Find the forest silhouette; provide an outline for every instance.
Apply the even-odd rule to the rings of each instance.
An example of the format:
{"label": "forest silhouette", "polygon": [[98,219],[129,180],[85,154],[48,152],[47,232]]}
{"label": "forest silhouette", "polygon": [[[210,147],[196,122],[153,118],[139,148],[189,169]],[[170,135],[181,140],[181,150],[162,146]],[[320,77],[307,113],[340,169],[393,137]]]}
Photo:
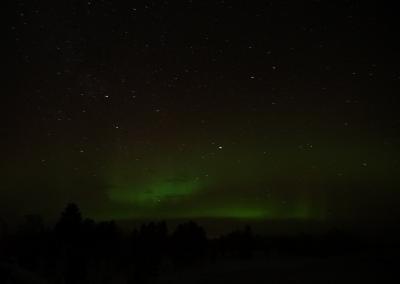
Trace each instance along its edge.
{"label": "forest silhouette", "polygon": [[[10,232],[5,221],[0,222],[0,283],[63,283],[67,284],[90,283],[185,283],[189,281],[193,283],[201,283],[198,273],[214,266],[218,273],[226,274],[250,264],[256,264],[264,277],[261,281],[253,279],[261,276],[250,270],[240,276],[244,279],[228,280],[233,283],[269,283],[269,279],[277,283],[304,283],[306,275],[301,275],[291,281],[290,275],[263,275],[263,267],[272,271],[278,260],[283,263],[274,271],[291,270],[288,259],[303,263],[310,258],[314,260],[312,267],[319,270],[318,265],[327,261],[327,266],[336,271],[336,265],[340,266],[339,262],[351,263],[351,269],[345,272],[359,272],[365,276],[366,282],[393,276],[389,272],[395,269],[400,250],[396,242],[378,240],[368,242],[345,232],[335,230],[325,234],[317,235],[300,234],[293,236],[262,236],[255,234],[250,226],[213,238],[209,238],[205,229],[193,221],[187,221],[170,230],[165,221],[145,223],[129,231],[123,230],[113,221],[97,222],[91,219],[83,217],[78,206],[71,202],[65,208],[54,226],[48,228],[44,225],[40,216],[34,215],[27,216],[16,232]],[[189,280],[177,280],[163,281],[169,275],[178,275],[185,272]],[[327,278],[314,277],[310,283],[338,283],[328,281],[324,282]],[[368,267],[372,267],[376,273],[372,276],[368,274]],[[349,281],[354,278],[345,277],[342,270],[340,277]]]}

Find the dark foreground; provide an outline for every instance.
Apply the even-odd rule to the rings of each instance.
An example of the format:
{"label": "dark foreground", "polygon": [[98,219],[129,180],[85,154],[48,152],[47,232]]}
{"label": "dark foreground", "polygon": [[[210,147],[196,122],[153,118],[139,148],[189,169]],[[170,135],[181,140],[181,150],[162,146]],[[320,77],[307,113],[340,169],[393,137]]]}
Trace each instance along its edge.
{"label": "dark foreground", "polygon": [[395,267],[394,263],[388,264],[379,263],[375,260],[360,256],[354,256],[352,257],[312,258],[286,258],[242,260],[222,260],[215,263],[168,275],[162,278],[158,283],[224,283],[246,283],[250,284],[255,283],[399,283],[400,279]]}
{"label": "dark foreground", "polygon": [[98,284],[165,283],[244,283],[248,284],[255,283],[400,283],[398,259],[400,255],[398,236],[395,232],[372,238],[361,237],[335,230],[321,234],[302,234],[287,236],[262,236],[254,234],[249,226],[215,238],[208,238],[205,230],[196,223],[191,221],[180,224],[170,231],[165,222],[148,222],[128,232],[120,230],[114,222],[103,222],[97,223],[89,219],[82,219],[79,208],[71,203],[63,212],[60,219],[54,227],[46,228],[37,216],[29,216],[16,232],[9,232],[6,223],[2,223],[0,234],[0,284],[27,284],[34,283],[69,284],[93,283]]}
{"label": "dark foreground", "polygon": [[[92,274],[93,279],[86,279],[83,283],[108,283],[112,284],[133,283],[158,283],[162,284],[187,283],[206,283],[210,284],[217,283],[245,284],[260,283],[355,283],[400,283],[398,268],[395,262],[387,263],[378,261],[367,256],[353,256],[351,257],[315,258],[297,257],[280,257],[268,259],[262,258],[257,258],[245,260],[237,259],[220,259],[212,263],[204,263],[188,268],[167,270],[158,275],[142,281],[130,281],[122,275],[115,275],[101,279],[102,271]],[[2,264],[1,268],[2,274],[1,283],[66,283],[62,280],[54,282],[46,280],[35,274],[19,267]]]}

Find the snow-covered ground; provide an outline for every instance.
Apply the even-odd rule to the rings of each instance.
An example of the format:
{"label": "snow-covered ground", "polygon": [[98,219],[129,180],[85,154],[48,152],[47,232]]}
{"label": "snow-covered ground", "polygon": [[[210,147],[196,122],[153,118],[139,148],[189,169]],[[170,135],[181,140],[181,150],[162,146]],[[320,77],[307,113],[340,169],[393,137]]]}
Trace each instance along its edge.
{"label": "snow-covered ground", "polygon": [[376,260],[360,257],[337,257],[328,259],[314,258],[279,258],[267,260],[265,259],[243,260],[221,260],[213,263],[179,272],[169,274],[161,278],[158,283],[162,284],[191,283],[195,284],[200,283],[204,284],[223,283],[235,284],[241,283],[245,284],[260,283],[325,283],[400,283],[395,278],[394,270],[392,266],[388,266]]}

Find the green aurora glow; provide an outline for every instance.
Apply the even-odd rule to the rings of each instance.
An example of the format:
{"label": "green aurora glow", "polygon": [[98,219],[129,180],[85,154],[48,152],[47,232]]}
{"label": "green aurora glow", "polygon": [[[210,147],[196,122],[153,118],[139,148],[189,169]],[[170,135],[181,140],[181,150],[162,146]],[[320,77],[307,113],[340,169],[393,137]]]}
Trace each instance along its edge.
{"label": "green aurora glow", "polygon": [[[374,184],[390,182],[394,177],[385,163],[394,152],[380,153],[374,148],[370,138],[368,146],[359,141],[358,146],[342,148],[341,142],[320,143],[311,146],[291,147],[289,143],[271,146],[274,150],[264,156],[261,146],[249,147],[234,155],[228,147],[218,151],[205,162],[201,157],[201,153],[191,152],[181,156],[177,153],[173,156],[169,150],[169,158],[164,160],[162,155],[157,155],[146,163],[150,165],[143,168],[131,166],[134,162],[123,159],[116,160],[108,182],[107,196],[113,203],[122,205],[125,210],[117,210],[110,214],[123,218],[160,218],[199,218],[203,217],[212,218],[266,219],[274,220],[279,219],[325,220],[336,214],[337,200],[346,189],[360,183],[360,191],[364,185],[369,191],[371,187],[359,182],[363,178]],[[345,197],[356,202],[354,195]]]}

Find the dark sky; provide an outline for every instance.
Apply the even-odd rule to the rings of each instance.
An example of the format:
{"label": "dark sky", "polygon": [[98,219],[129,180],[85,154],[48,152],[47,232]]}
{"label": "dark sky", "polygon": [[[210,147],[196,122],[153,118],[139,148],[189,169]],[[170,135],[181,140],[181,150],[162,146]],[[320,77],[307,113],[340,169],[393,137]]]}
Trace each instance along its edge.
{"label": "dark sky", "polygon": [[16,1],[12,13],[14,17],[7,27],[14,49],[5,61],[11,74],[2,105],[6,123],[2,130],[0,213],[7,218],[33,212],[49,217],[55,215],[69,201],[77,202],[88,216],[101,219],[158,218],[232,218],[266,220],[316,220],[326,222],[372,222],[395,223],[399,215],[400,158],[399,143],[400,117],[398,113],[400,82],[398,29],[396,10],[385,1],[100,1],[26,1]]}

